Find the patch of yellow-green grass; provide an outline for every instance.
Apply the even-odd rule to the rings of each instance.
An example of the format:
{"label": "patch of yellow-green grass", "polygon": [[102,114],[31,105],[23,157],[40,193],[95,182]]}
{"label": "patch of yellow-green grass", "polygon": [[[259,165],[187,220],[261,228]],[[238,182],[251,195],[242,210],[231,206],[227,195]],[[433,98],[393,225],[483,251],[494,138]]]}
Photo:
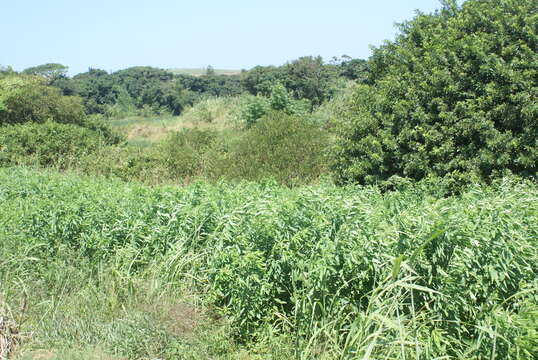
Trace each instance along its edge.
{"label": "patch of yellow-green grass", "polygon": [[158,115],[147,117],[137,116],[133,116],[120,119],[112,120],[111,125],[126,136],[129,143],[139,146],[145,147],[161,140],[171,132],[194,128],[203,129],[211,129],[219,131],[241,127],[242,122],[241,117],[241,112],[245,104],[248,100],[248,96],[243,95],[238,97],[220,98],[210,98],[202,100],[193,106],[188,108],[179,116],[158,116]]}

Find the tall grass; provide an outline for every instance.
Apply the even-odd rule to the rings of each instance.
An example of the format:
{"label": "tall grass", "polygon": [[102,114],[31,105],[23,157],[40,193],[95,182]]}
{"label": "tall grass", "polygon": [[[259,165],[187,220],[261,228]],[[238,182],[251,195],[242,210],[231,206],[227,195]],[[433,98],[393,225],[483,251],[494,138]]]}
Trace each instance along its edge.
{"label": "tall grass", "polygon": [[238,358],[237,344],[249,345],[248,357],[273,358],[279,353],[282,357],[336,359],[536,359],[538,312],[538,189],[536,184],[506,181],[490,187],[470,187],[458,197],[442,198],[434,185],[424,185],[397,192],[382,193],[374,187],[357,188],[320,185],[291,189],[271,183],[211,184],[200,182],[184,187],[152,187],[13,168],[0,170],[0,266],[1,295],[13,310],[24,293],[29,297],[30,320],[22,325],[28,347],[99,346],[111,354],[130,357],[167,356],[186,347],[185,336],[176,336],[155,319],[155,313],[140,311],[140,306],[177,294],[196,293],[206,307],[229,319],[224,331],[236,340],[220,337],[225,347],[212,353],[215,358],[227,352]]}

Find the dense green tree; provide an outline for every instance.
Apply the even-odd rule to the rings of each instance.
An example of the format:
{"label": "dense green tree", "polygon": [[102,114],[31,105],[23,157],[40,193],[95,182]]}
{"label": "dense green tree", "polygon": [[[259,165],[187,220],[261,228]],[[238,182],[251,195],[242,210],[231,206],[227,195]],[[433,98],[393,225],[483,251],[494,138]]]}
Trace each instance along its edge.
{"label": "dense green tree", "polygon": [[42,78],[30,76],[9,76],[0,80],[0,125],[23,123],[28,122],[43,123],[49,120],[60,123],[68,123],[82,125],[85,121],[84,111],[79,98],[70,96],[62,96],[58,89],[46,85]]}
{"label": "dense green tree", "polygon": [[90,68],[87,72],[79,74],[71,78],[61,78],[54,81],[53,85],[61,89],[64,95],[76,95],[82,97],[85,110],[88,114],[115,114],[118,110],[123,113],[147,107],[156,111],[167,111],[178,115],[185,106],[193,104],[198,99],[196,95],[186,90],[179,79],[169,72],[161,69],[146,67],[133,67],[110,74],[103,70]]}
{"label": "dense green tree", "polygon": [[283,84],[295,99],[307,99],[314,105],[318,105],[330,98],[333,90],[333,86],[340,74],[336,66],[324,63],[321,57],[305,56],[279,67],[271,66],[262,67],[258,66],[252,69],[243,75],[243,82],[246,90],[255,95],[269,96],[273,88],[276,84]]}
{"label": "dense green tree", "polygon": [[162,84],[173,80],[174,76],[171,72],[161,69],[150,67],[132,67],[127,69],[118,71],[113,74],[114,79],[126,89],[130,96],[139,101],[140,101],[144,92],[153,87],[158,87]]}
{"label": "dense green tree", "polygon": [[[75,95],[81,96],[87,113],[92,114],[98,113],[105,114],[108,108],[122,100],[132,103],[132,100],[126,90],[119,84],[115,80],[112,76],[103,70],[90,68],[88,72],[76,75],[72,81]],[[64,94],[67,94],[64,89]]]}
{"label": "dense green tree", "polygon": [[108,107],[113,105],[119,102],[121,97],[127,97],[130,101],[130,96],[127,94],[125,89],[115,82],[112,76],[103,70],[90,68],[88,71],[77,75],[72,78],[63,77],[55,80],[51,84],[61,90],[64,95],[81,97],[86,113],[90,114],[94,114],[98,113],[102,114],[106,113]]}
{"label": "dense green tree", "polygon": [[273,66],[257,66],[246,72],[243,76],[243,82],[246,90],[254,95],[261,95],[266,96],[270,95],[273,86],[278,83],[282,83],[283,77],[283,73],[282,68],[277,67]]}
{"label": "dense green tree", "polygon": [[529,0],[468,0],[459,8],[454,1],[445,1],[442,9],[430,15],[419,14],[413,19],[401,25],[398,37],[375,50],[369,62],[368,85],[358,86],[340,128],[340,140],[336,150],[335,170],[341,182],[377,183],[386,181],[395,176],[418,180],[430,176],[451,178],[458,183],[472,179],[489,179],[509,173],[525,176],[536,176],[538,163],[538,2]]}
{"label": "dense green tree", "polygon": [[23,74],[41,76],[48,80],[49,83],[59,78],[65,77],[68,71],[68,67],[64,65],[56,63],[48,63],[28,68],[22,71]]}
{"label": "dense green tree", "polygon": [[201,95],[220,96],[235,96],[245,92],[245,88],[241,79],[240,76],[234,75],[208,75],[196,76],[181,74],[176,76],[177,79],[185,89],[195,92]]}
{"label": "dense green tree", "polygon": [[163,109],[170,112],[175,115],[179,115],[185,106],[193,104],[197,97],[184,87],[180,79],[170,72],[162,69],[147,67],[134,67],[123,70],[117,72],[112,75],[116,83],[120,85],[126,90],[133,100],[136,106],[140,108],[146,106],[156,109]]}
{"label": "dense green tree", "polygon": [[297,99],[309,99],[315,106],[320,104],[331,96],[331,91],[332,81],[338,77],[334,67],[324,64],[322,57],[305,56],[283,66],[283,84],[294,94]]}
{"label": "dense green tree", "polygon": [[204,92],[212,96],[235,96],[245,92],[245,89],[242,82],[240,77],[236,75],[215,75],[213,76],[202,76],[202,79],[206,81],[206,88]]}
{"label": "dense green tree", "polygon": [[354,59],[348,56],[343,56],[342,60],[338,66],[340,75],[348,79],[352,80],[356,80],[359,82],[365,82],[367,78],[368,74],[368,64],[367,60],[361,59]]}

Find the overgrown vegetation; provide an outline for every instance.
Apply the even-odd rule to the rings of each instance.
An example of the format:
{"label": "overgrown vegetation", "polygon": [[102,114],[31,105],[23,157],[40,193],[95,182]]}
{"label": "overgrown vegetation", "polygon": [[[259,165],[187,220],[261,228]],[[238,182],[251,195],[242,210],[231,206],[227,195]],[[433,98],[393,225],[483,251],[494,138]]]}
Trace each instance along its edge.
{"label": "overgrown vegetation", "polygon": [[416,180],[431,177],[450,178],[455,184],[502,177],[507,174],[535,177],[538,170],[537,50],[538,4],[534,1],[504,0],[486,0],[482,1],[466,1],[459,9],[454,1],[448,1],[442,9],[431,15],[421,14],[400,26],[400,34],[397,39],[375,50],[369,61],[368,85],[357,86],[346,117],[350,120],[341,122],[340,139],[335,160],[335,174],[341,182],[356,182],[367,184],[384,182],[395,176]]}
{"label": "overgrown vegetation", "polygon": [[537,72],[537,4],[527,0],[467,0],[460,6],[449,0],[435,14],[421,14],[401,25],[397,39],[374,50],[371,59],[303,57],[283,65],[260,67],[230,75],[217,75],[212,68],[197,76],[148,67],[134,67],[112,73],[96,69],[68,78],[66,65],[50,63],[17,72],[0,66],[0,357],[79,359],[210,359],[537,359],[538,349],[538,153]]}
{"label": "overgrown vegetation", "polygon": [[[535,184],[506,182],[490,187],[470,187],[460,197],[444,198],[432,184],[382,195],[376,188],[337,187],[322,185],[291,190],[271,183],[234,185],[198,183],[185,187],[151,188],[137,185],[18,169],[1,170],[0,215],[3,226],[0,235],[2,296],[13,309],[24,296],[29,305],[20,331],[35,331],[25,349],[47,348],[61,350],[77,346],[98,347],[113,355],[134,357],[163,356],[184,339],[170,334],[154,317],[159,313],[141,310],[153,302],[175,301],[173,293],[201,293],[205,304],[228,316],[234,341],[280,344],[282,354],[295,352],[299,358],[473,358],[499,358],[528,359],[536,354],[536,308],[538,264],[538,190]],[[224,345],[233,347],[232,337]]]}

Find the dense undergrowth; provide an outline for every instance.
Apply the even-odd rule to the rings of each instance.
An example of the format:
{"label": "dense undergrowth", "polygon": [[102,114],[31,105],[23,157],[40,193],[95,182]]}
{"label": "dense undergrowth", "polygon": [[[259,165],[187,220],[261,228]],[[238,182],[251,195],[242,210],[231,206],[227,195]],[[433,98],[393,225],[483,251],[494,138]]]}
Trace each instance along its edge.
{"label": "dense undergrowth", "polygon": [[449,0],[434,14],[419,14],[402,25],[395,40],[375,49],[369,61],[345,59],[339,64],[324,64],[321,58],[305,57],[279,67],[256,67],[236,77],[215,76],[187,77],[148,67],[135,67],[111,74],[95,69],[68,79],[64,65],[47,64],[19,73],[0,67],[0,360],[8,354],[25,359],[293,359],[537,359],[538,349],[538,109],[536,105],[537,5],[529,0],[467,0],[461,5]]}
{"label": "dense undergrowth", "polygon": [[[210,184],[202,181],[185,187],[152,187],[17,168],[0,169],[0,296],[11,310],[26,337],[21,354],[40,348],[57,350],[97,348],[107,354],[137,358],[165,357],[202,358],[269,358],[286,357],[332,359],[360,358],[371,359],[534,359],[538,351],[538,245],[538,190],[535,183],[505,181],[489,187],[477,186],[467,188],[460,196],[446,198],[440,186],[426,184],[384,194],[374,187],[339,187],[320,185],[291,189],[272,183]],[[220,323],[194,339],[155,320],[170,308],[170,301],[181,304],[186,294],[196,294],[200,308],[210,309],[205,316],[225,315],[229,322]],[[149,304],[159,304],[158,309],[148,310]]]}

